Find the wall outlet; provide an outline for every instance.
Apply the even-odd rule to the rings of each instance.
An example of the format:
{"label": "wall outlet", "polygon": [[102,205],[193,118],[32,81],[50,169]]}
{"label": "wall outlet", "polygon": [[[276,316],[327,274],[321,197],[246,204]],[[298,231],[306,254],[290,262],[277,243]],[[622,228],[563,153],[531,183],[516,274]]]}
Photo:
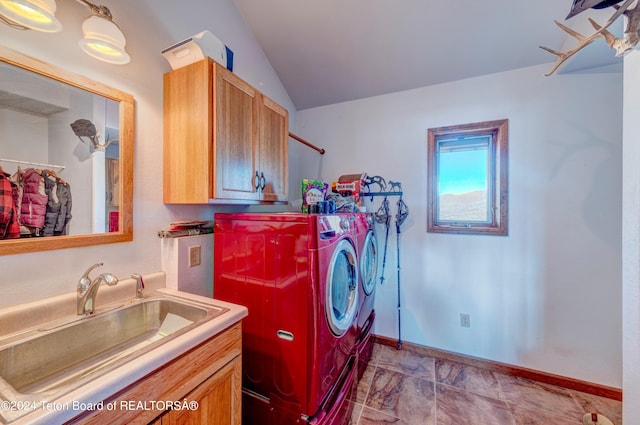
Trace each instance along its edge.
{"label": "wall outlet", "polygon": [[461,313],[460,316],[460,326],[463,327],[470,328],[470,314],[465,313]]}
{"label": "wall outlet", "polygon": [[198,266],[201,264],[201,247],[202,246],[198,245],[197,246],[193,246],[189,247],[189,267],[193,267]]}

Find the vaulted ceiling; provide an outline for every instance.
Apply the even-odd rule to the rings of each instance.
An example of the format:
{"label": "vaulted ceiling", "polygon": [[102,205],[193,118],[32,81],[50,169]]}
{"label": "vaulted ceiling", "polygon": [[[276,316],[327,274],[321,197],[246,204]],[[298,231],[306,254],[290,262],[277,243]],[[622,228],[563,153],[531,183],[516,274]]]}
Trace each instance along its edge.
{"label": "vaulted ceiling", "polygon": [[[556,49],[567,49],[576,40],[570,39],[552,21],[557,20],[588,34],[594,30],[586,24],[588,15],[603,23],[614,11],[610,8],[598,11],[590,10],[563,22],[571,7],[571,0],[539,0],[532,2],[505,0],[470,0],[448,1],[422,0],[271,0],[267,1],[235,0],[244,18],[252,30],[298,110],[510,70],[554,61],[555,57],[537,47],[543,45]],[[619,62],[601,40],[580,53],[563,71]]]}

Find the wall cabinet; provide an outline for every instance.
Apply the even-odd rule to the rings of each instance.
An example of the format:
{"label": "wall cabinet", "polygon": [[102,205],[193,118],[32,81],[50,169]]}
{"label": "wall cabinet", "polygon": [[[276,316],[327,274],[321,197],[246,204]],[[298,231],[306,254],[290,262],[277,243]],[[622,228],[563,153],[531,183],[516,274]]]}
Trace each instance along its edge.
{"label": "wall cabinet", "polygon": [[288,140],[288,111],[270,99],[227,69],[208,58],[164,74],[164,203],[181,203],[238,202],[245,203],[268,202],[286,202],[288,194],[287,152]]}
{"label": "wall cabinet", "polygon": [[[104,400],[104,405],[116,406],[114,410],[104,409],[91,412],[88,411],[66,424],[129,424],[134,423],[160,425],[183,424],[241,425],[242,372],[241,359],[241,324],[237,323],[226,330],[191,350],[110,398]],[[163,412],[157,408],[165,406],[164,401],[179,402],[196,402],[192,409],[171,409]]]}

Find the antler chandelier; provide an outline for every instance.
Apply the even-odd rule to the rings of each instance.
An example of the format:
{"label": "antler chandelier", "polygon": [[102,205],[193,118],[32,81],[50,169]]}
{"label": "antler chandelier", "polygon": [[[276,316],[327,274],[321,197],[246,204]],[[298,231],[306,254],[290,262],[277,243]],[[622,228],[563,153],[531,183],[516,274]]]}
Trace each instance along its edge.
{"label": "antler chandelier", "polygon": [[[623,0],[574,0],[571,11],[565,19],[568,19],[590,8],[595,8],[599,9],[613,6],[616,10],[604,25],[600,25],[590,18],[588,20],[596,31],[587,36],[581,34],[556,21],[554,21],[561,29],[573,37],[578,41],[578,45],[572,49],[565,51],[557,51],[544,46],[538,46],[557,57],[555,64],[546,75],[548,76],[552,74],[557,70],[559,66],[579,51],[597,39],[602,37],[610,48],[616,50],[616,56],[621,56],[625,53],[633,49],[640,40],[640,0],[632,9],[631,6],[636,0],[626,0],[621,5],[617,5]],[[613,24],[619,17],[623,15],[627,17],[628,21],[622,38],[616,37],[606,29]]]}

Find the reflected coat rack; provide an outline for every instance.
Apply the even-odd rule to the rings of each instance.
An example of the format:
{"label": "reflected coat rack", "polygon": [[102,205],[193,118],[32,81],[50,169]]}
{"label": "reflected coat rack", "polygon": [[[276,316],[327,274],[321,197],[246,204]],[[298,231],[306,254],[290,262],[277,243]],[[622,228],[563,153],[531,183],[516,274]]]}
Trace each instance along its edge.
{"label": "reflected coat rack", "polygon": [[65,165],[59,165],[42,163],[26,161],[21,161],[17,160],[7,159],[0,158],[0,162],[17,164],[20,165],[35,166],[50,169],[61,171],[65,169]]}

